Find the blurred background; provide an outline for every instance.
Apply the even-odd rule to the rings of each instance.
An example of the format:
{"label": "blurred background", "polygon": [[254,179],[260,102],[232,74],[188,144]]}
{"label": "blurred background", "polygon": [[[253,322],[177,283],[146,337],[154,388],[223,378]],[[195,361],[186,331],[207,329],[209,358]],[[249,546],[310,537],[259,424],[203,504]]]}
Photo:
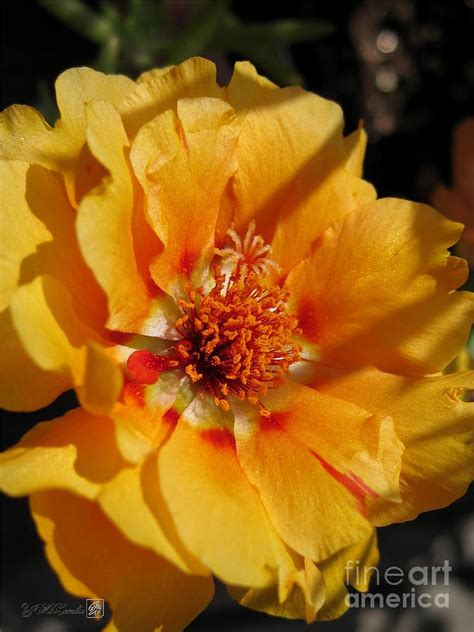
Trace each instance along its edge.
{"label": "blurred background", "polygon": [[[445,213],[463,220],[474,232],[474,199],[468,195],[474,181],[474,138],[452,147],[452,132],[464,119],[474,116],[474,0],[293,0],[278,7],[274,4],[219,0],[110,0],[106,2],[71,0],[3,0],[0,4],[0,107],[22,102],[38,107],[50,123],[56,119],[53,85],[58,73],[71,66],[89,65],[107,72],[120,72],[135,77],[148,68],[176,63],[198,53],[217,62],[220,82],[227,82],[235,60],[250,59],[261,72],[281,85],[299,84],[342,105],[348,134],[363,120],[369,137],[364,176],[376,186],[380,196],[397,196],[427,203],[437,198]],[[414,565],[435,565],[450,560],[450,609],[352,609],[340,620],[308,626],[328,632],[471,632],[474,619],[474,494],[472,489],[465,497],[448,508],[420,516],[416,521],[379,530],[382,569],[395,565],[407,570]],[[44,559],[42,547],[28,514],[27,501],[2,498],[2,550],[1,631],[64,632],[97,629],[101,626],[78,615],[21,617],[21,603],[65,603],[69,609],[83,604],[64,592]],[[289,632],[308,629],[307,624],[271,618],[234,605],[221,586],[212,605],[188,629],[194,632],[211,630]],[[66,394],[48,408],[33,414],[1,413],[2,450],[14,444],[36,422],[58,416],[76,404],[71,394]],[[382,585],[377,592],[406,592],[411,587]],[[452,193],[438,198],[440,182],[452,187]],[[462,254],[470,256],[471,251],[466,247]]]}

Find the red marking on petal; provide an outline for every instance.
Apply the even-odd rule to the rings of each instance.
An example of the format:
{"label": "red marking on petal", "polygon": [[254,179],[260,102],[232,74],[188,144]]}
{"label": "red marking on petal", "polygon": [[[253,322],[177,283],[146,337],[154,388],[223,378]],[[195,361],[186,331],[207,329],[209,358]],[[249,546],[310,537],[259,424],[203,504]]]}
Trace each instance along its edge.
{"label": "red marking on petal", "polygon": [[132,379],[137,382],[144,384],[154,384],[158,379],[161,372],[169,367],[169,358],[162,356],[158,356],[146,350],[139,350],[132,353],[129,357],[127,363],[127,368]]}
{"label": "red marking on petal", "polygon": [[183,250],[185,251],[181,255],[179,265],[180,272],[186,277],[190,277],[194,267],[194,263],[196,258],[195,254],[187,250]]}
{"label": "red marking on petal", "polygon": [[157,286],[150,274],[145,279],[145,285],[148,296],[153,299],[156,299],[164,295],[163,290]]}
{"label": "red marking on petal", "polygon": [[163,420],[169,424],[173,426],[175,426],[180,418],[180,414],[173,408],[171,408],[165,412],[163,416]]}
{"label": "red marking on petal", "polygon": [[119,345],[126,345],[128,341],[132,338],[133,334],[126,333],[118,331],[106,330],[107,339],[112,342]]}
{"label": "red marking on petal", "polygon": [[311,338],[311,340],[317,340],[320,338],[321,328],[321,315],[317,310],[313,303],[305,300],[302,300],[298,306],[297,315],[298,324],[304,334]]}
{"label": "red marking on petal", "polygon": [[289,412],[273,412],[268,416],[260,416],[260,429],[264,432],[280,431],[284,430],[284,427],[289,416]]}
{"label": "red marking on petal", "polygon": [[125,404],[132,403],[142,408],[145,404],[144,399],[144,390],[145,386],[144,384],[140,384],[134,381],[126,381],[123,388],[121,396],[121,401]]}
{"label": "red marking on petal", "polygon": [[376,492],[365,483],[360,477],[353,473],[349,474],[349,479],[352,480],[355,485],[356,485],[365,492],[366,496],[369,496],[373,498],[376,498],[380,495]]}
{"label": "red marking on petal", "polygon": [[358,503],[359,509],[364,516],[368,514],[366,503],[367,497],[377,498],[378,494],[370,488],[357,476],[353,474],[349,475],[342,473],[337,470],[316,453],[312,451],[311,452],[329,474],[336,480],[345,486],[352,495],[357,499]]}
{"label": "red marking on petal", "polygon": [[207,430],[201,431],[201,436],[203,440],[211,444],[215,447],[221,449],[231,449],[235,451],[236,448],[234,435],[226,428],[215,428]]}

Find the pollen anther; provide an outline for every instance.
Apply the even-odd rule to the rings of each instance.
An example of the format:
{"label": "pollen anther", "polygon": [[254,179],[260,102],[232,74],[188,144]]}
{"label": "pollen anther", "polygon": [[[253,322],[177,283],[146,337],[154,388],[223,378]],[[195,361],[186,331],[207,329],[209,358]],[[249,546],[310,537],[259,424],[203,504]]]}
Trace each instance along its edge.
{"label": "pollen anther", "polygon": [[229,410],[229,394],[258,406],[262,415],[267,413],[260,399],[269,389],[277,386],[289,369],[290,365],[299,359],[300,349],[293,339],[299,331],[296,318],[287,312],[288,293],[278,285],[270,285],[267,281],[269,270],[279,268],[270,258],[270,247],[264,243],[262,237],[254,235],[256,225],[252,222],[243,241],[232,227],[228,233],[234,246],[215,251],[221,260],[214,264],[215,285],[207,294],[201,289],[188,289],[187,298],[179,302],[182,314],[174,326],[182,339],[175,344],[175,353],[186,373],[193,383],[198,383],[213,396],[215,404],[224,410]]}

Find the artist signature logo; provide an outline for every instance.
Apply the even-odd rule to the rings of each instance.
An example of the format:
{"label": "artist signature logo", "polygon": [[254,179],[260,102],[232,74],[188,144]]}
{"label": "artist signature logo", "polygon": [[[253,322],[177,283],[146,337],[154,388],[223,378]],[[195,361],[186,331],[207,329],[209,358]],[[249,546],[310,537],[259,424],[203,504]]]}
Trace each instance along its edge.
{"label": "artist signature logo", "polygon": [[63,602],[49,603],[45,602],[32,604],[26,603],[21,603],[21,615],[24,619],[33,616],[58,616],[81,615],[89,619],[102,619],[105,613],[104,600],[99,598],[95,599],[90,598],[85,600],[85,605],[83,604],[73,607]]}
{"label": "artist signature logo", "polygon": [[60,602],[52,603],[43,602],[34,604],[26,603],[21,603],[21,616],[24,618],[28,618],[34,615],[53,616],[84,615],[86,613],[83,605],[72,607],[68,606],[68,604]]}
{"label": "artist signature logo", "polygon": [[86,599],[86,618],[101,619],[104,615],[104,599]]}

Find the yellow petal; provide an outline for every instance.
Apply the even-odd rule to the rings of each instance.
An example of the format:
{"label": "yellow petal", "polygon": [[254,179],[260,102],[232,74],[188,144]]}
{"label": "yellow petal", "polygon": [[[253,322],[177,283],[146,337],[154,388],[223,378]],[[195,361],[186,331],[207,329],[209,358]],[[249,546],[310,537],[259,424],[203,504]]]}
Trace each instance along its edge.
{"label": "yellow petal", "polygon": [[96,504],[60,490],[33,494],[31,501],[31,506],[38,530],[46,545],[46,551],[49,561],[67,590],[81,597],[99,597],[108,601],[112,609],[115,629],[124,632],[150,631],[161,629],[165,632],[180,632],[206,607],[213,595],[213,583],[211,578],[186,575],[163,559],[150,551],[129,542],[108,520]]}
{"label": "yellow petal", "polygon": [[397,521],[412,519],[422,512],[448,505],[463,494],[474,477],[473,418],[473,404],[462,400],[463,393],[474,389],[474,372],[460,373],[443,376],[415,378],[379,372],[374,369],[362,369],[348,373],[319,366],[313,385],[319,390],[353,402],[381,415],[390,414],[394,421],[396,432],[405,446],[400,477],[401,504],[375,503],[370,518],[377,524],[387,524]]}
{"label": "yellow petal", "polygon": [[72,385],[81,382],[84,371],[84,355],[82,348],[85,342],[93,337],[94,333],[83,325],[74,314],[70,297],[63,285],[49,277],[37,277],[34,281],[19,288],[12,298],[12,315],[14,323],[25,349],[38,366],[44,370],[70,375]]}
{"label": "yellow petal", "polygon": [[110,413],[116,424],[116,437],[118,446],[125,459],[131,463],[136,464],[140,463],[144,457],[157,449],[167,438],[179,414],[173,406],[177,397],[183,379],[180,371],[169,371],[163,373],[154,385],[141,385],[126,381],[121,399]]}
{"label": "yellow petal", "polygon": [[[356,131],[343,139],[341,144],[332,145],[320,152],[305,165],[286,188],[285,193],[280,202],[280,210],[272,242],[272,257],[279,265],[283,276],[307,255],[311,245],[329,226],[358,207],[365,205],[376,200],[376,192],[372,185],[361,179],[363,163],[367,141],[367,133],[360,127]],[[288,243],[292,243],[292,248],[288,249]]]}
{"label": "yellow petal", "polygon": [[290,294],[290,308],[294,310],[306,337],[319,346],[321,361],[334,366],[346,367],[371,364],[386,371],[404,373],[432,373],[442,369],[455,357],[467,338],[474,311],[472,295],[466,292],[456,293],[451,292],[465,281],[467,270],[465,262],[450,256],[446,249],[457,241],[462,227],[445,219],[430,207],[400,200],[383,199],[350,214],[325,232],[310,256],[290,273],[286,284]]}
{"label": "yellow petal", "polygon": [[274,83],[264,76],[259,74],[254,66],[249,61],[242,61],[236,63],[233,70],[233,74],[229,83],[225,90],[225,95],[228,101],[232,104],[234,108],[240,112],[245,112],[253,108],[257,108],[265,102],[265,98],[269,97],[270,91],[281,92],[281,89]]}
{"label": "yellow petal", "polygon": [[93,343],[100,340],[96,333],[81,322],[74,312],[70,296],[63,285],[48,276],[36,278],[32,283],[19,287],[12,299],[12,317],[15,328],[26,352],[40,369],[58,374],[65,383],[71,387],[76,387],[82,404],[93,412],[105,412],[110,409],[120,392],[123,378],[119,369],[98,344]]}
{"label": "yellow petal", "polygon": [[253,487],[249,483],[238,463],[231,432],[225,428],[200,428],[191,423],[195,415],[188,410],[182,416],[169,440],[158,453],[158,464],[160,488],[177,532],[187,548],[219,577],[228,583],[252,586],[263,586],[271,582],[281,565],[287,565],[287,555],[268,518]]}
{"label": "yellow petal", "polygon": [[1,198],[4,204],[0,221],[0,247],[2,251],[0,301],[0,307],[7,306],[17,285],[28,283],[43,273],[53,277],[66,286],[71,295],[75,310],[83,321],[99,331],[105,322],[106,312],[105,297],[86,266],[79,251],[75,231],[75,214],[67,199],[64,187],[56,175],[42,167],[34,165],[30,167],[23,163],[2,161],[0,165]]}
{"label": "yellow petal", "polygon": [[3,407],[15,410],[32,410],[48,404],[71,383],[65,375],[51,375],[37,367],[26,352],[13,325],[10,311],[6,309],[18,284],[27,283],[39,274],[49,273],[67,283],[74,293],[75,308],[90,322],[100,326],[102,320],[101,311],[105,304],[101,302],[100,289],[95,284],[81,258],[75,241],[72,210],[67,201],[59,180],[45,169],[14,161],[0,161],[0,194],[3,204],[0,220],[0,249],[2,253],[0,264],[0,307],[4,310],[0,317],[2,352],[0,359],[0,400]]}
{"label": "yellow petal", "polygon": [[84,120],[84,105],[93,100],[105,100],[117,108],[136,86],[135,82],[126,76],[121,75],[105,74],[87,67],[81,67],[67,70],[58,76],[55,86],[58,106],[65,122],[76,129],[83,126]]}
{"label": "yellow petal", "polygon": [[370,580],[379,562],[376,534],[375,529],[367,539],[357,544],[343,549],[332,556],[316,565],[308,559],[292,554],[297,568],[288,579],[290,586],[288,596],[284,599],[279,598],[276,584],[261,589],[255,588],[248,589],[232,586],[228,587],[228,593],[242,605],[252,609],[291,619],[305,619],[308,623],[318,620],[330,620],[340,617],[348,608],[346,598],[348,593],[346,585],[350,583],[359,591],[364,592],[368,590]]}
{"label": "yellow petal", "polygon": [[57,102],[61,113],[61,119],[53,129],[48,126],[39,112],[27,106],[11,106],[0,114],[0,157],[39,165],[64,174],[67,189],[71,202],[76,199],[75,183],[77,171],[77,163],[85,138],[84,104],[93,99],[105,99],[117,106],[135,86],[134,82],[124,76],[105,75],[89,68],[75,68],[66,71],[59,76],[56,83]]}
{"label": "yellow petal", "polygon": [[122,373],[105,353],[103,348],[94,342],[89,342],[86,346],[85,357],[84,376],[78,392],[79,398],[84,407],[91,412],[97,414],[106,413],[111,410],[118,398],[121,392],[123,383],[123,378]]}
{"label": "yellow petal", "polygon": [[158,79],[169,72],[172,68],[176,67],[173,64],[168,66],[163,66],[158,68],[154,68],[148,71],[145,71],[140,74],[136,81],[137,84],[154,81],[154,79]]}
{"label": "yellow petal", "polygon": [[112,479],[125,464],[116,447],[115,443],[113,422],[107,418],[90,415],[81,409],[77,409],[53,421],[40,423],[27,433],[18,444],[0,455],[0,477],[2,491],[13,496],[20,496],[50,489],[65,489],[87,498],[94,498],[98,493],[103,483]]}
{"label": "yellow petal", "polygon": [[367,144],[367,134],[361,124],[358,129],[346,137],[344,139],[344,144],[345,152],[347,152],[345,167],[347,171],[357,177],[362,177],[363,169],[363,165]]}
{"label": "yellow petal", "polygon": [[317,620],[330,620],[341,617],[348,609],[348,605],[346,601],[347,593],[346,584],[351,584],[359,591],[364,592],[368,590],[370,580],[379,562],[379,555],[377,544],[376,530],[374,530],[367,539],[353,546],[343,549],[328,559],[319,564],[319,569],[323,576],[325,587],[325,603],[317,614]]}
{"label": "yellow petal", "polygon": [[2,255],[0,262],[0,309],[2,310],[9,305],[10,298],[16,288],[20,275],[20,267],[24,258],[33,253],[39,244],[50,239],[50,233],[44,225],[30,210],[25,200],[26,176],[29,165],[25,163],[14,161],[9,162],[0,160],[0,198],[2,202],[2,212],[0,216],[0,248]]}
{"label": "yellow petal", "polygon": [[273,524],[285,543],[299,554],[317,562],[333,554],[341,548],[348,546],[365,538],[372,528],[360,512],[357,501],[348,489],[330,474],[311,451],[291,434],[267,418],[260,418],[253,408],[241,406],[236,412],[235,432],[238,459],[250,481],[257,489]]}
{"label": "yellow petal", "polygon": [[348,154],[339,153],[335,154],[331,149],[319,153],[298,173],[287,187],[279,202],[278,217],[272,243],[272,257],[280,266],[282,275],[286,274],[307,255],[313,242],[330,226],[356,209],[374,201],[376,197],[376,193],[372,185],[346,171],[343,163],[348,158]]}
{"label": "yellow petal", "polygon": [[[40,220],[45,237],[37,242],[36,249],[22,260],[19,283],[26,283],[41,275],[48,275],[60,281],[67,289],[71,296],[75,311],[82,321],[98,331],[102,331],[107,317],[107,308],[106,297],[86,265],[79,249],[76,232],[76,213],[68,201],[64,185],[58,175],[38,165],[33,165],[27,170],[24,183],[24,206],[19,209],[21,215],[15,220],[23,225],[25,234],[34,220]],[[13,229],[9,225],[8,232]],[[22,239],[27,239],[26,234]]]}
{"label": "yellow petal", "polygon": [[293,438],[308,447],[346,487],[360,499],[364,499],[366,493],[379,495],[393,502],[400,502],[399,489],[399,478],[403,445],[395,434],[391,418],[376,418],[372,413],[341,399],[320,393],[313,389],[293,382],[287,382],[265,397],[265,404],[271,413],[268,423],[277,425],[278,430],[291,434]]}
{"label": "yellow petal", "polygon": [[144,82],[140,80],[137,86],[119,106],[119,111],[129,138],[132,139],[143,126],[157,116],[167,110],[175,110],[178,100],[185,98],[206,97],[222,98],[222,89],[216,84],[216,68],[214,63],[204,58],[194,57],[176,66],[171,67],[166,73],[161,69],[146,74]]}
{"label": "yellow petal", "polygon": [[7,309],[0,313],[0,338],[2,342],[2,350],[0,358],[0,406],[8,410],[19,411],[31,411],[46,406],[70,386],[70,378],[66,375],[44,371],[35,364],[24,348],[12,321],[10,309]]}
{"label": "yellow petal", "polygon": [[131,177],[125,155],[129,144],[117,111],[107,101],[92,101],[87,108],[87,138],[91,151],[111,173],[111,178],[103,182],[100,188],[95,189],[82,200],[78,213],[77,228],[79,240],[85,258],[108,297],[109,315],[107,326],[121,331],[157,335],[169,326],[168,320],[161,312],[158,299],[153,299],[137,267],[132,230],[134,199]]}
{"label": "yellow petal", "polygon": [[132,468],[124,468],[114,479],[103,486],[98,498],[98,502],[106,515],[131,543],[150,549],[187,573],[209,576],[209,571],[187,552],[171,527],[167,529],[157,517],[154,507],[162,501],[156,491],[159,485],[154,465],[155,457],[151,456],[148,460]]}
{"label": "yellow petal", "polygon": [[279,89],[263,78],[259,77],[254,67],[248,62],[236,63],[232,78],[226,90],[226,98],[235,110],[241,126],[238,155],[239,169],[235,179],[236,212],[235,219],[237,228],[245,230],[251,219],[255,219],[259,230],[267,240],[271,237],[276,219],[282,208],[288,188],[298,175],[316,155],[325,150],[338,152],[341,148],[343,120],[341,109],[337,104],[305,91],[298,87]]}
{"label": "yellow petal", "polygon": [[206,274],[210,261],[214,255],[214,236],[221,198],[228,182],[236,168],[235,153],[238,134],[238,128],[232,109],[220,100],[207,98],[179,100],[176,115],[170,110],[154,119],[140,130],[132,146],[131,159],[137,177],[145,191],[148,215],[153,226],[164,245],[164,250],[152,264],[151,272],[156,284],[168,293],[178,293],[176,287],[180,276],[183,280],[192,279],[196,287],[206,280]]}
{"label": "yellow petal", "polygon": [[295,555],[295,559],[298,558],[298,569],[288,578],[289,584],[289,593],[284,601],[280,601],[276,584],[261,589],[255,588],[248,589],[237,587],[228,587],[229,594],[243,606],[273,615],[290,619],[304,619],[308,623],[312,623],[317,617],[317,613],[323,604],[325,597],[325,587],[323,577],[318,568],[309,560]]}

